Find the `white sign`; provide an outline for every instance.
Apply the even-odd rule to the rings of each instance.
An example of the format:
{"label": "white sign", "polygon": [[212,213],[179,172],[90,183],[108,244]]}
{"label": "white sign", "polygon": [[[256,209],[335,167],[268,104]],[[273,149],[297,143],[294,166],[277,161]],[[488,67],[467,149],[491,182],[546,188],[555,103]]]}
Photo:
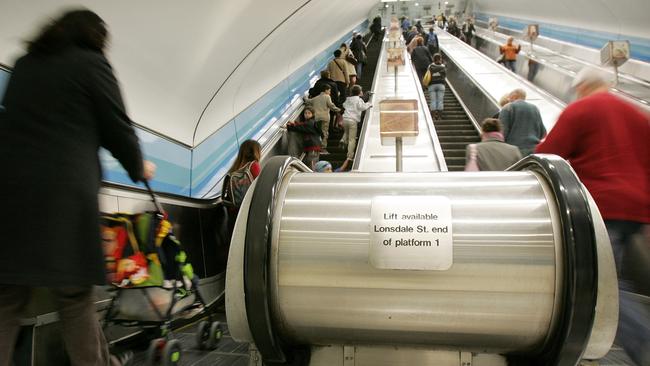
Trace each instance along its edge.
{"label": "white sign", "polygon": [[376,268],[385,269],[433,270],[447,270],[453,265],[453,249],[451,203],[447,197],[439,196],[381,196],[373,198],[371,208],[370,233],[369,260],[371,265]]}

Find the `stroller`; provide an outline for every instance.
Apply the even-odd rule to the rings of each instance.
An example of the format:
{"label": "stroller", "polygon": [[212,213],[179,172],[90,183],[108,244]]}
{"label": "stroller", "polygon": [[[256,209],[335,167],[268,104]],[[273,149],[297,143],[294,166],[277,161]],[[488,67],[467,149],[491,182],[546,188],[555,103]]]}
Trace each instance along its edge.
{"label": "stroller", "polygon": [[105,257],[108,280],[115,292],[105,315],[105,325],[114,324],[139,327],[145,330],[156,330],[162,337],[151,340],[146,356],[147,365],[177,365],[182,351],[180,341],[172,338],[171,325],[173,320],[192,317],[207,312],[208,320],[204,320],[199,323],[196,341],[198,349],[214,349],[222,336],[222,327],[218,321],[213,321],[198,288],[198,280],[179,241],[173,236],[171,224],[148,183],[144,182],[156,207],[156,211],[136,214],[119,213],[104,215],[100,218],[102,241]]}

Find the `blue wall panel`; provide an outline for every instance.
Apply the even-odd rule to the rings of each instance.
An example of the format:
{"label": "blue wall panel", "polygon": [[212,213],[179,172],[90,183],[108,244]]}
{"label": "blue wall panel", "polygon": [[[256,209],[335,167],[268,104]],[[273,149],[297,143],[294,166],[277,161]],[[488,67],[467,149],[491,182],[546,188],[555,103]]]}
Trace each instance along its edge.
{"label": "blue wall panel", "polygon": [[636,37],[610,33],[546,23],[540,23],[536,21],[499,16],[483,13],[477,13],[475,18],[487,22],[491,16],[499,19],[499,26],[519,31],[521,31],[529,24],[539,24],[540,28],[540,35],[562,41],[597,49],[601,49],[609,40],[629,40],[631,49],[631,57],[643,61],[650,62],[650,40],[645,38]]}

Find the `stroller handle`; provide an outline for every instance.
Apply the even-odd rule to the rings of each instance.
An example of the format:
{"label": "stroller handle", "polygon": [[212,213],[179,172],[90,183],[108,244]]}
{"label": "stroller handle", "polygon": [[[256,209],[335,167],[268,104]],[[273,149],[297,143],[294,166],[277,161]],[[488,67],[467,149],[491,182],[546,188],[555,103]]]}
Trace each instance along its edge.
{"label": "stroller handle", "polygon": [[144,179],[146,180],[143,180],[144,184],[148,191],[157,210],[159,214],[164,215],[165,212],[157,199],[155,194],[153,190],[151,188],[148,180]]}

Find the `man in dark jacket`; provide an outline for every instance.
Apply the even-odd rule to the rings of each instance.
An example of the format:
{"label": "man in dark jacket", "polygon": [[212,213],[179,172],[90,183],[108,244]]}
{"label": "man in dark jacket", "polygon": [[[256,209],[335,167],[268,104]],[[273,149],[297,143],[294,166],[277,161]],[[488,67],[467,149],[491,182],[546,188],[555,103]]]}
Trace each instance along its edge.
{"label": "man in dark jacket", "polygon": [[309,99],[313,98],[321,94],[325,90],[324,86],[329,84],[330,88],[330,94],[333,101],[338,101],[339,97],[339,93],[338,89],[337,84],[334,80],[330,79],[330,74],[328,70],[324,70],[320,72],[321,78],[317,80],[313,87],[309,89]]}
{"label": "man in dark jacket", "polygon": [[124,362],[109,355],[107,344],[98,321],[94,304],[93,285],[105,285],[104,258],[100,240],[98,198],[101,176],[98,148],[104,146],[118,159],[134,181],[152,178],[154,167],[143,162],[138,140],[125,110],[115,76],[104,54],[107,31],[102,18],[87,10],[75,10],[66,13],[47,27],[29,45],[28,53],[16,62],[2,103],[6,109],[0,113],[0,165],[7,174],[0,182],[0,231],[2,235],[0,242],[0,366],[9,365],[20,323],[20,317],[30,299],[32,287],[48,287],[55,296],[62,325],[62,335],[72,365],[116,365]]}

